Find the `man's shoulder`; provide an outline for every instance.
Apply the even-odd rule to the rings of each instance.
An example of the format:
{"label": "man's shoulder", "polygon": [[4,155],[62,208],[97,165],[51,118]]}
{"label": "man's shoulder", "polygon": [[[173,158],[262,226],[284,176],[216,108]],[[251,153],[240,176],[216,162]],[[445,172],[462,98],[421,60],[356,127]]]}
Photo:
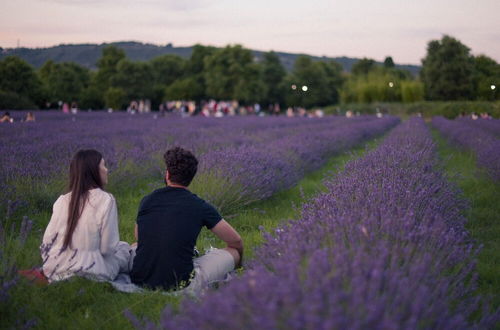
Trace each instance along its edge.
{"label": "man's shoulder", "polygon": [[165,195],[166,189],[164,188],[159,188],[161,189],[157,189],[152,192],[144,197],[142,199],[140,204],[141,208],[147,207],[149,204],[154,202],[160,199]]}

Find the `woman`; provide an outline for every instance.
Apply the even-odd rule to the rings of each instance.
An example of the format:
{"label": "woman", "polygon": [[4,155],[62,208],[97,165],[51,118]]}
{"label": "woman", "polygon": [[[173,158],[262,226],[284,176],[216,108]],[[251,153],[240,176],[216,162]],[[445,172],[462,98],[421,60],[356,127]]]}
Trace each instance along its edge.
{"label": "woman", "polygon": [[50,282],[66,279],[74,275],[84,276],[99,281],[113,281],[120,271],[128,271],[129,253],[130,247],[128,243],[119,241],[117,205],[114,198],[111,194],[104,191],[103,187],[108,181],[108,172],[103,157],[97,150],[79,150],[74,157],[70,166],[70,173],[69,192],[59,197],[54,204],[52,216],[44,235],[41,250],[43,262],[43,272]]}
{"label": "woman", "polygon": [[0,118],[0,123],[7,122],[11,123],[13,122],[13,118],[11,117],[9,112],[5,112],[3,116],[1,117]]}

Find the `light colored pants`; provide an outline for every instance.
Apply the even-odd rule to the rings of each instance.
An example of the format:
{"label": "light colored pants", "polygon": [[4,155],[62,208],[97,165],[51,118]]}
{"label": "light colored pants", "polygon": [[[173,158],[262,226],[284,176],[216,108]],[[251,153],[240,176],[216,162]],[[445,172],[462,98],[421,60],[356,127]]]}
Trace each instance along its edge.
{"label": "light colored pants", "polygon": [[[195,275],[188,287],[178,291],[183,291],[188,294],[194,295],[198,295],[203,292],[206,288],[215,283],[227,280],[229,274],[235,267],[234,258],[229,252],[223,249],[211,248],[203,255],[193,260],[194,271]],[[129,265],[130,269],[132,269],[133,260],[136,254],[136,246],[131,249],[131,257]]]}
{"label": "light colored pants", "polygon": [[195,275],[190,284],[185,290],[192,294],[198,295],[200,293],[205,289],[215,283],[226,280],[228,275],[235,267],[234,258],[229,252],[223,249],[212,248],[205,253],[207,254],[194,259],[193,262]]}

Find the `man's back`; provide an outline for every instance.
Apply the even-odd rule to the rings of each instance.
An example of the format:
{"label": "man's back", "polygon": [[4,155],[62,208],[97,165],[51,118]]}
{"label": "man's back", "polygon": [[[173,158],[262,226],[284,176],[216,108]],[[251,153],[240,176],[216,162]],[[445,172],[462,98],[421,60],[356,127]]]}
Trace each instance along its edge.
{"label": "man's back", "polygon": [[210,205],[186,189],[174,187],[167,187],[157,190],[143,199],[140,206],[137,219],[138,231],[138,245],[131,273],[132,281],[137,284],[152,288],[160,287],[167,290],[188,282],[193,269],[193,250],[200,231],[203,226],[212,229],[221,219],[219,213]]}

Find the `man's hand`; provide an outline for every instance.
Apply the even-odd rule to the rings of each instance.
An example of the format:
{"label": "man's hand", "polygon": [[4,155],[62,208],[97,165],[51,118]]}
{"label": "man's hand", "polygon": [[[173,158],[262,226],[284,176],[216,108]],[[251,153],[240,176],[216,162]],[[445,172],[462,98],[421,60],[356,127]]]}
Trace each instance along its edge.
{"label": "man's hand", "polygon": [[235,261],[235,267],[237,268],[241,266],[243,257],[243,242],[240,236],[236,231],[229,223],[222,219],[218,224],[210,230],[220,239],[224,241],[227,245],[226,249],[233,257]]}

